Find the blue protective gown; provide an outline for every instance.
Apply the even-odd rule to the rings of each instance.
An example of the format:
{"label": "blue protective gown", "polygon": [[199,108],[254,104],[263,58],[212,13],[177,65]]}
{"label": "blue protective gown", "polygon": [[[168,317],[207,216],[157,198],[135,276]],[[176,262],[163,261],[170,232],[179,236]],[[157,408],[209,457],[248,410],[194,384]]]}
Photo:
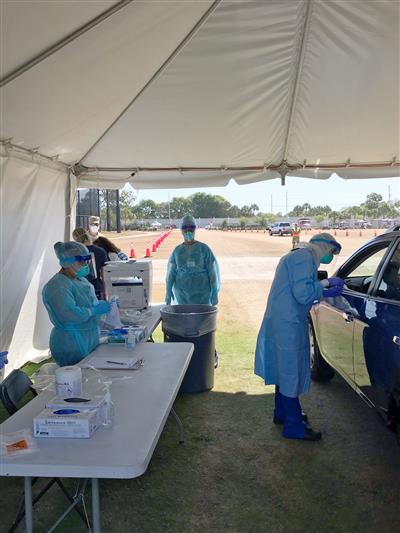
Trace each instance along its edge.
{"label": "blue protective gown", "polygon": [[218,264],[216,259],[210,248],[204,243],[196,241],[193,245],[180,244],[175,248],[169,259],[167,272],[166,285],[166,302],[171,297],[174,303],[182,305],[187,304],[199,304],[216,305],[218,302],[218,293],[220,289],[220,276]]}
{"label": "blue protective gown", "polygon": [[64,366],[76,364],[99,345],[99,318],[92,315],[91,309],[98,304],[94,289],[90,282],[86,278],[72,279],[60,273],[56,273],[43,288],[42,297],[51,321],[54,326],[50,336],[50,350],[57,364]]}
{"label": "blue protective gown", "polygon": [[317,267],[310,250],[305,248],[295,250],[282,257],[277,267],[275,277],[272,284],[264,317],[258,336],[255,357],[255,374],[263,378],[266,384],[277,384],[282,395],[294,398],[309,390],[310,382],[310,353],[308,323],[307,315],[314,302],[322,296],[323,287],[317,278]]}

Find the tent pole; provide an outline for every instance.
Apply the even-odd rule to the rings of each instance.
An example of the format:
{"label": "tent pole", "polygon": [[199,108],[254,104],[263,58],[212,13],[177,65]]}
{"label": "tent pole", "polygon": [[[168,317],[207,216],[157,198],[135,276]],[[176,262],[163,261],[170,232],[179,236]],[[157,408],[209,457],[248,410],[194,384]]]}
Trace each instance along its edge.
{"label": "tent pole", "polygon": [[77,165],[80,165],[84,160],[93,150],[104,137],[127,111],[150,86],[166,69],[193,37],[214,12],[222,0],[215,0],[214,2],[180,43],[143,87],[128,104],[96,141],[82,157]]}
{"label": "tent pole", "polygon": [[64,47],[114,14],[135,0],[122,0],[116,4],[73,32],[63,39],[48,48],[35,57],[0,79],[0,87],[4,86],[45,59]]}

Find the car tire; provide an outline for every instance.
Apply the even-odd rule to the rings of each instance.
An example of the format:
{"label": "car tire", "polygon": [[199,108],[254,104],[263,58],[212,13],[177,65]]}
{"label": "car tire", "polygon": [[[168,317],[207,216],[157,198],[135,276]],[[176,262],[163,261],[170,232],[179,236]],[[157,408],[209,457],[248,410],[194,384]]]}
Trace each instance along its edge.
{"label": "car tire", "polygon": [[324,360],[320,352],[318,344],[314,330],[311,320],[309,320],[310,351],[310,356],[311,378],[313,381],[322,382],[326,382],[331,380],[334,376],[335,372],[333,368]]}

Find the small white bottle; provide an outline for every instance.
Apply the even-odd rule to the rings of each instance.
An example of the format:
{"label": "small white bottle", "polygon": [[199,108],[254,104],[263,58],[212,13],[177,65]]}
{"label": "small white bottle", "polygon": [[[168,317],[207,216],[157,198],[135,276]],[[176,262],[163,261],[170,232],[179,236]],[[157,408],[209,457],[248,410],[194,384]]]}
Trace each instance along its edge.
{"label": "small white bottle", "polygon": [[132,327],[129,327],[128,329],[128,333],[125,342],[126,349],[131,350],[135,349],[136,341],[135,333]]}
{"label": "small white bottle", "polygon": [[107,428],[111,428],[113,426],[114,418],[114,405],[111,397],[110,384],[105,383],[106,387],[105,402],[105,411],[104,415],[103,426]]}

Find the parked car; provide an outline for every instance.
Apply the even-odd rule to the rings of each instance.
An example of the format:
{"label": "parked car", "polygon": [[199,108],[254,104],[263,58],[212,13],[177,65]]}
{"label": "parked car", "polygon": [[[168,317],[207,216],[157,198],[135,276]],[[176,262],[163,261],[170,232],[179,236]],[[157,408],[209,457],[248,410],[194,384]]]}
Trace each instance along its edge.
{"label": "parked car", "polygon": [[279,235],[281,236],[286,234],[291,235],[292,231],[292,226],[290,222],[280,222],[269,228],[269,234],[272,235]]}
{"label": "parked car", "polygon": [[345,280],[343,295],[337,298],[324,299],[312,308],[310,315],[311,364],[312,378],[317,381],[329,381],[333,376],[335,371],[342,375],[349,384],[370,406],[375,408],[385,416],[388,426],[400,435],[400,227],[394,231],[378,236],[364,245],[349,258],[338,270],[335,275]]}

